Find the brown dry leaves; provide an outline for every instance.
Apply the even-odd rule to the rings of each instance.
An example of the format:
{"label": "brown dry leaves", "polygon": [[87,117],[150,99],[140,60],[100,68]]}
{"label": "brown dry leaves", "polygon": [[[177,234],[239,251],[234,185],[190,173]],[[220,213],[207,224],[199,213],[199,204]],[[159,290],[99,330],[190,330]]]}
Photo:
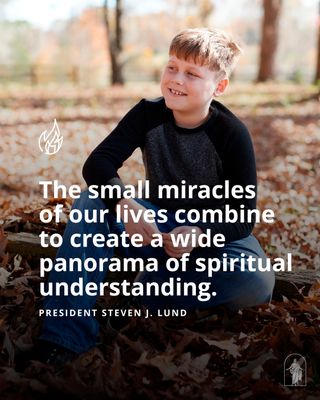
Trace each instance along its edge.
{"label": "brown dry leaves", "polygon": [[[254,398],[313,399],[319,393],[320,331],[320,284],[315,284],[307,297],[300,301],[276,303],[235,312],[218,311],[218,318],[209,318],[200,322],[190,317],[185,327],[175,325],[175,321],[157,318],[133,318],[112,343],[103,329],[97,346],[57,372],[45,365],[33,361],[23,372],[19,368],[19,362],[30,348],[41,326],[36,311],[39,307],[38,282],[38,270],[33,268],[24,260],[12,258],[7,267],[9,277],[4,289],[0,287],[0,297],[3,304],[0,308],[1,351],[0,356],[0,389],[4,399],[28,399],[55,398],[60,395],[73,399],[106,398],[124,399],[140,397],[151,399],[180,399],[184,398],[197,399]],[[283,388],[283,363],[287,355],[295,352],[306,355],[308,364],[308,388]],[[100,307],[108,306],[107,298],[100,300]]]}
{"label": "brown dry leaves", "polygon": [[[41,322],[37,316],[37,310],[40,306],[38,265],[31,259],[26,259],[16,254],[7,254],[5,248],[6,236],[0,231],[0,396],[4,399],[53,399],[67,394],[69,399],[110,398],[183,399],[317,399],[320,391],[320,284],[315,283],[303,301],[287,301],[245,310],[235,313],[222,313],[217,317],[198,323],[191,319],[185,327],[171,326],[168,320],[133,318],[112,344],[101,330],[101,344],[56,373],[50,367],[34,362],[24,371],[18,371],[16,364],[32,346],[39,332]],[[46,202],[41,199],[38,183],[38,179],[57,179],[66,185],[82,184],[81,167],[88,154],[109,132],[126,110],[147,92],[150,98],[150,90],[142,92],[117,89],[108,92],[68,90],[62,93],[41,89],[13,91],[0,95],[2,106],[0,113],[5,125],[1,128],[0,177],[0,194],[1,216],[6,231],[39,233],[43,228],[37,214]],[[235,88],[234,95],[226,96],[225,101],[247,124],[252,134],[256,150],[260,186],[259,193],[259,208],[271,208],[275,211],[277,222],[271,225],[257,225],[255,232],[267,253],[275,256],[293,252],[295,267],[319,269],[319,214],[319,151],[320,147],[319,104],[316,99],[296,104],[301,87],[258,87],[248,86]],[[283,362],[286,356],[295,351],[307,357],[308,388],[287,388],[283,386]],[[51,127],[52,119],[56,117],[65,142],[58,156],[46,157],[38,153],[37,140],[42,131]],[[125,182],[131,183],[144,175],[140,155],[137,151],[131,160],[126,163],[121,172]],[[64,224],[46,226],[49,232],[63,231]],[[72,203],[66,199],[64,203],[65,220]],[[53,207],[54,201],[48,200],[46,207]],[[308,88],[301,96],[311,94]],[[101,303],[107,304],[108,299],[100,299]],[[159,93],[153,88],[154,97]]]}

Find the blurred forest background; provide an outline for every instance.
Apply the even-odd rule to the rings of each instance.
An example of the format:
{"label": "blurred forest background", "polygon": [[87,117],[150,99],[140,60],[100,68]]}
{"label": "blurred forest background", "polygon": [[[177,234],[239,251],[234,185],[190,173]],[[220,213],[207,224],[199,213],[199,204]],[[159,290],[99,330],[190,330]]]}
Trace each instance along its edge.
{"label": "blurred forest background", "polygon": [[[131,398],[134,394],[151,398],[177,399],[181,398],[292,399],[317,399],[320,391],[320,283],[320,214],[319,209],[320,187],[320,115],[319,99],[320,65],[320,2],[316,0],[140,0],[86,0],[80,1],[0,0],[0,223],[7,236],[0,230],[0,397],[7,399],[41,399],[46,392],[69,393],[70,398],[91,398],[92,394],[107,398]],[[226,93],[219,99],[244,121],[251,133],[256,153],[259,185],[258,208],[273,208],[276,216],[275,224],[257,224],[254,232],[269,257],[285,257],[289,251],[293,254],[295,272],[305,275],[292,283],[296,295],[291,302],[281,291],[271,305],[245,310],[235,316],[225,315],[222,321],[209,320],[198,329],[166,330],[160,320],[132,321],[127,331],[111,345],[95,348],[58,376],[42,366],[35,364],[24,375],[14,370],[17,357],[32,347],[40,326],[37,310],[42,301],[39,295],[39,253],[17,240],[15,234],[39,234],[44,228],[48,233],[63,232],[72,201],[63,200],[65,217],[63,223],[44,226],[38,218],[42,207],[53,208],[57,200],[44,201],[39,190],[39,179],[57,180],[66,185],[79,184],[84,187],[81,170],[88,155],[140,98],[160,96],[159,81],[171,38],[182,28],[206,25],[230,31],[239,41],[244,51]],[[283,363],[287,355],[295,352],[305,355],[307,362],[307,386],[291,390],[283,387]],[[59,153],[49,156],[41,153],[37,144],[41,133],[52,128],[56,118],[64,141]],[[145,175],[138,149],[119,172],[125,183],[134,183]]]}
{"label": "blurred forest background", "polygon": [[[299,83],[311,83],[319,79],[319,52],[318,48],[319,26],[319,0],[283,0],[273,1],[251,0],[240,0],[236,2],[229,0],[159,0],[135,2],[131,0],[106,1],[88,0],[83,2],[67,1],[62,3],[50,1],[42,1],[1,0],[0,19],[0,83],[13,82],[40,84],[73,82],[71,83],[93,87],[105,87],[112,78],[112,71],[126,82],[139,81],[157,81],[161,68],[166,60],[168,46],[175,33],[186,27],[203,26],[216,27],[233,32],[243,45],[245,52],[236,70],[236,79],[243,81],[264,80],[272,78]],[[115,61],[117,65],[117,73],[111,69]]]}

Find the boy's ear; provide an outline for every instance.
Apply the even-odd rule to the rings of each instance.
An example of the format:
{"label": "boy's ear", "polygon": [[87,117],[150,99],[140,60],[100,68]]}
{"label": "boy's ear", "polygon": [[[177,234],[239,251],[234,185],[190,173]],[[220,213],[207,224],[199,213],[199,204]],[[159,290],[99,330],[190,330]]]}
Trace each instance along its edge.
{"label": "boy's ear", "polygon": [[219,82],[214,92],[214,96],[219,96],[223,94],[223,93],[226,89],[228,85],[229,81],[227,78],[225,78]]}

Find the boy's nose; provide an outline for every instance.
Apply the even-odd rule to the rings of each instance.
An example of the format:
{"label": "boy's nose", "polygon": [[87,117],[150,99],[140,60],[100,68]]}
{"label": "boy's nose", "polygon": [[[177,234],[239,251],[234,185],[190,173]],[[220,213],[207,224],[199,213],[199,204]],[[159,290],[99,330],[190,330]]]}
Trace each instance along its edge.
{"label": "boy's nose", "polygon": [[172,80],[175,84],[182,85],[183,83],[183,78],[181,74],[176,74],[172,79]]}

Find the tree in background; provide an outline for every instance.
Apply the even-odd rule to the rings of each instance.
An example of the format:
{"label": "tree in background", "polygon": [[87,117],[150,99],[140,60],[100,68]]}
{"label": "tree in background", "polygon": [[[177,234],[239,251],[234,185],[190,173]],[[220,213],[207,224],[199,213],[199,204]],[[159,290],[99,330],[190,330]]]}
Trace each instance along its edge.
{"label": "tree in background", "polygon": [[113,22],[110,17],[110,11],[107,0],[104,0],[104,18],[108,43],[109,50],[111,63],[111,84],[124,84],[123,71],[123,64],[121,59],[122,55],[123,47],[123,38],[121,24],[122,17],[123,11],[122,0],[116,0]]}
{"label": "tree in background", "polygon": [[211,0],[200,0],[196,1],[192,0],[167,0],[169,10],[171,9],[175,19],[177,23],[176,30],[182,29],[181,25],[181,21],[184,28],[186,26],[190,27],[197,27],[201,26],[206,27],[210,27],[209,21],[214,11],[214,2]]}
{"label": "tree in background", "polygon": [[262,26],[262,34],[260,52],[259,70],[257,80],[258,82],[262,82],[276,78],[275,77],[275,63],[276,53],[278,45],[279,29],[279,25],[282,3],[284,2],[281,0],[263,0],[263,4],[264,14]]}
{"label": "tree in background", "polygon": [[198,8],[198,12],[200,23],[203,27],[204,26],[208,27],[208,22],[211,15],[214,11],[214,5],[212,1],[210,0],[201,0],[199,3]]}
{"label": "tree in background", "polygon": [[317,60],[315,77],[314,82],[316,84],[318,84],[320,80],[320,3],[319,1],[318,10],[318,18],[317,20],[318,24],[317,31],[318,37],[317,44],[318,42],[317,49]]}

